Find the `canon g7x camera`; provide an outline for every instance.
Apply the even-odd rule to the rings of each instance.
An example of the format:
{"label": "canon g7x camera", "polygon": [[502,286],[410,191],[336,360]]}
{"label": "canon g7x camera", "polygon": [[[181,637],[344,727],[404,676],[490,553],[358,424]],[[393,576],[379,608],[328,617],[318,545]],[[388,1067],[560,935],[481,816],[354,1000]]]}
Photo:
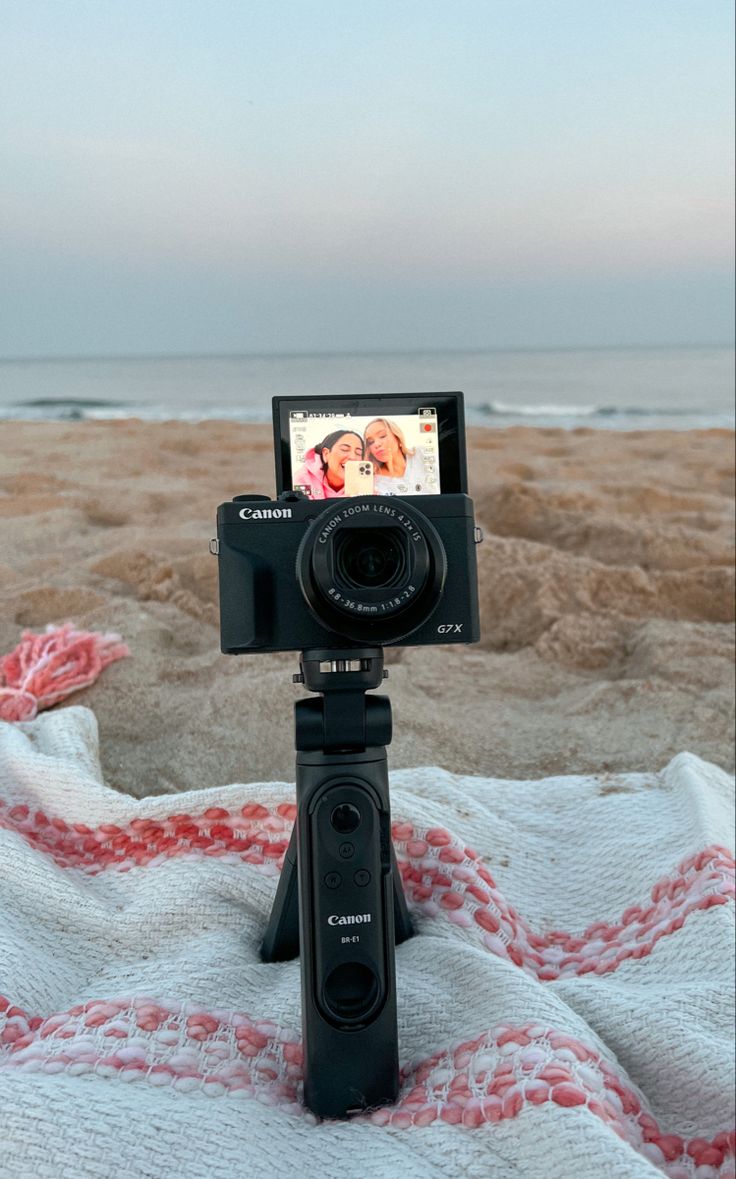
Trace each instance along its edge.
{"label": "canon g7x camera", "polygon": [[[476,642],[479,638],[476,556],[477,531],[467,487],[462,394],[274,399],[277,499],[261,495],[239,495],[218,509],[221,650],[227,654],[373,645],[420,645]],[[355,475],[368,493],[354,496],[345,493]]]}
{"label": "canon g7x camera", "polygon": [[269,963],[300,956],[304,1066],[303,1101],[319,1117],[341,1117],[395,1102],[400,1093],[394,948],[414,933],[392,842],[386,748],[391,739],[391,709],[387,697],[368,693],[382,682],[384,646],[467,643],[479,640],[476,546],[481,537],[468,496],[462,394],[274,399],[277,496],[239,495],[217,509],[217,536],[210,544],[219,561],[221,650],[228,654],[300,650],[300,671],[293,679],[318,695],[295,703],[297,815],[260,954]]}

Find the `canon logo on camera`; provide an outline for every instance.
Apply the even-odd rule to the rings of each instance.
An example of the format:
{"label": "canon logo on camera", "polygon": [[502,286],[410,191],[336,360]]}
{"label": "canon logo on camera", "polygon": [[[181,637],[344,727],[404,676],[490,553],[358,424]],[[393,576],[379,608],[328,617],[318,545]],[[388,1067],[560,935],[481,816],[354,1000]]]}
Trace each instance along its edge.
{"label": "canon logo on camera", "polygon": [[371,922],[371,914],[363,914],[361,915],[349,915],[345,916],[335,915],[330,915],[327,920],[329,926],[359,924]]}
{"label": "canon logo on camera", "polygon": [[240,518],[244,520],[287,519],[292,517],[293,513],[291,508],[261,509],[256,509],[245,507],[239,511]]}

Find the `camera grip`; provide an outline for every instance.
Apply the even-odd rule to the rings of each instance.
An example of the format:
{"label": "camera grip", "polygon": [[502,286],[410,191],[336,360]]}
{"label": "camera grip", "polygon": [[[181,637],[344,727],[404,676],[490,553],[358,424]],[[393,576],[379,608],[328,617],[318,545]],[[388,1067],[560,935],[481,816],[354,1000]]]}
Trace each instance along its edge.
{"label": "camera grip", "polygon": [[260,557],[252,552],[245,552],[226,541],[221,541],[219,553],[219,580],[221,649],[223,653],[234,653],[252,648],[261,648],[268,641],[270,620],[266,613],[266,608],[272,597],[271,586],[272,573]]}

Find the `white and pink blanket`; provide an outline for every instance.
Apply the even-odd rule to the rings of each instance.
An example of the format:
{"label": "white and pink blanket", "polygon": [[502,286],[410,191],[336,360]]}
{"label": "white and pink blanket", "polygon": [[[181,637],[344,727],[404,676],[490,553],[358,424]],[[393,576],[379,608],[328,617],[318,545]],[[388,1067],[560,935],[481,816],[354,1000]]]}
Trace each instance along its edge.
{"label": "white and pink blanket", "polygon": [[461,777],[433,767],[396,771],[391,779],[394,840],[417,935],[396,950],[402,1090],[398,1103],[343,1122],[318,1122],[303,1108],[299,963],[262,964],[258,954],[295,813],[293,785],[286,783],[233,784],[137,801],[107,788],[100,771],[96,717],[85,707],[67,707],[23,723],[0,723],[0,1173],[7,1179],[229,1177],[263,1174],[342,1179],[511,1176],[702,1179],[734,1177],[733,965],[734,943],[733,778],[685,752],[660,771],[522,781]]}

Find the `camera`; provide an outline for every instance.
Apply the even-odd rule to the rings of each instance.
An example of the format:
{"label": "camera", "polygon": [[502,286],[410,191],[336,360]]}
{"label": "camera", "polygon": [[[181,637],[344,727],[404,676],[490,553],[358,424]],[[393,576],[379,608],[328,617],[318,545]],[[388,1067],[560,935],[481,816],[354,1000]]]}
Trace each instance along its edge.
{"label": "camera", "polygon": [[368,693],[384,680],[383,647],[399,644],[469,643],[480,638],[475,548],[481,537],[467,492],[462,394],[452,393],[352,398],[275,398],[276,497],[240,494],[217,508],[217,537],[210,543],[219,565],[221,650],[230,654],[300,650],[300,670],[293,678],[319,697],[295,702],[297,814],[260,952],[263,962],[277,962],[300,956],[304,1066],[303,1102],[319,1117],[342,1117],[397,1100],[399,1073],[395,948],[414,934],[392,843],[386,746],[393,736],[389,698]]}
{"label": "camera", "polygon": [[475,529],[471,501],[463,494],[437,498],[427,507],[415,497],[398,500],[362,496],[339,504],[318,507],[298,492],[287,492],[279,500],[241,496],[218,509],[220,572],[221,645],[223,652],[272,651],[351,645],[422,644],[477,641],[479,635],[475,559]]}
{"label": "camera", "polygon": [[[229,654],[337,647],[471,643],[480,639],[475,546],[480,538],[466,486],[461,394],[420,396],[274,400],[277,435],[277,499],[261,495],[239,495],[219,507],[217,517],[219,568],[221,649]],[[345,488],[355,476],[374,494],[346,495]]]}

